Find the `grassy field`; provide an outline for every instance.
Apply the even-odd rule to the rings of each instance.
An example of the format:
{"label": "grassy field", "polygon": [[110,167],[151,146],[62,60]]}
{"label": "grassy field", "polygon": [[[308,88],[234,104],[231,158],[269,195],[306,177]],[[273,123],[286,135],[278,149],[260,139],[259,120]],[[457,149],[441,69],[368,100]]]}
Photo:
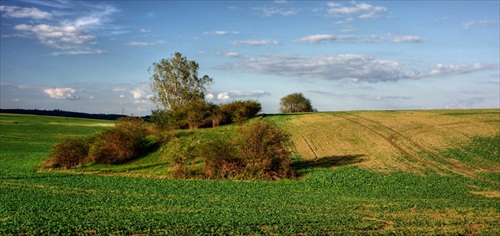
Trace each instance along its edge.
{"label": "grassy field", "polygon": [[146,156],[121,166],[105,165],[79,167],[68,171],[40,171],[40,166],[51,147],[62,137],[90,134],[114,123],[105,121],[65,118],[0,114],[0,235],[43,235],[64,234],[103,235],[157,234],[180,235],[207,234],[307,234],[459,234],[500,235],[500,110],[444,110],[440,111],[387,111],[316,113],[296,115],[266,115],[291,134],[296,166],[302,175],[299,180],[283,180],[275,182],[250,181],[170,180],[166,156],[172,147],[180,143],[234,135],[238,130],[233,126],[178,132],[176,140]]}

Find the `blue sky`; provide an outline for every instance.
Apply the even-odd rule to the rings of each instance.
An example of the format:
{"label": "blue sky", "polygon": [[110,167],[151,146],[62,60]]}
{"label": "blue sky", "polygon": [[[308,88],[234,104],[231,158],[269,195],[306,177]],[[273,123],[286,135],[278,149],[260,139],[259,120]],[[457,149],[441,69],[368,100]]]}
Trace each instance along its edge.
{"label": "blue sky", "polygon": [[18,1],[0,1],[1,37],[0,51],[1,61],[0,108],[59,109],[79,112],[148,115],[155,106],[148,100],[151,96],[148,67],[163,58],[170,58],[175,51],[200,64],[199,74],[211,76],[215,82],[206,98],[215,103],[222,103],[237,99],[257,99],[263,104],[263,113],[278,113],[280,98],[294,92],[302,92],[319,111],[410,109],[500,108],[499,1],[215,1],[63,1],[22,0]]}

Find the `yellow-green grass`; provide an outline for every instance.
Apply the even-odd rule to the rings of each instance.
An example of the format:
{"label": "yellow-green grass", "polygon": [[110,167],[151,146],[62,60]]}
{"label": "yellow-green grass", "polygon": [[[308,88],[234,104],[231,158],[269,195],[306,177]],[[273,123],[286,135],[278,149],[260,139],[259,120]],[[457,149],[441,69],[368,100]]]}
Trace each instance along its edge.
{"label": "yellow-green grass", "polygon": [[[430,170],[436,173],[445,174],[450,171],[468,176],[474,176],[479,173],[500,172],[500,163],[486,160],[474,163],[461,161],[452,157],[443,157],[441,153],[446,150],[464,147],[476,137],[498,137],[500,133],[500,110],[444,110],[442,111],[377,111],[355,112],[315,113],[300,115],[292,115],[284,122],[280,122],[292,135],[293,144],[300,156],[306,160],[320,160],[324,158],[337,159],[345,164],[351,164],[372,171],[405,171],[421,173]],[[470,159],[482,159],[481,156],[470,153]]]}

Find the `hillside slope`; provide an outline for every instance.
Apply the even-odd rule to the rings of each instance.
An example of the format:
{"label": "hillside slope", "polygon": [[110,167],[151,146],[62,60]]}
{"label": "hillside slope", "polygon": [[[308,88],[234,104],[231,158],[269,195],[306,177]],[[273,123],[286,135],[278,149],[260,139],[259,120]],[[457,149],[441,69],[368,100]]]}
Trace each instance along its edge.
{"label": "hillside slope", "polygon": [[[278,124],[287,129],[292,135],[293,144],[301,157],[312,162],[334,162],[338,164],[352,164],[364,169],[380,172],[407,171],[421,173],[429,170],[439,174],[453,172],[469,177],[473,177],[480,173],[500,172],[499,158],[500,138],[500,110],[433,110],[431,111],[378,111],[314,113],[275,118]],[[479,138],[489,138],[497,141],[490,155],[485,157],[482,153],[466,153],[467,146]],[[466,157],[449,155],[444,153],[453,149],[461,150]]]}

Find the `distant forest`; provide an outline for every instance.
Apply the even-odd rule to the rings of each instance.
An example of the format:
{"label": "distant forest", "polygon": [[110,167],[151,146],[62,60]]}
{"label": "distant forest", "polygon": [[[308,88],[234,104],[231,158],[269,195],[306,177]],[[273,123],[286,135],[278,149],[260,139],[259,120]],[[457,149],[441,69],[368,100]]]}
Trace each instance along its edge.
{"label": "distant forest", "polygon": [[[24,114],[36,115],[57,116],[64,117],[85,118],[92,119],[111,120],[115,120],[121,117],[126,117],[125,115],[111,114],[93,114],[77,112],[66,111],[58,110],[59,109],[53,110],[49,110],[27,109],[0,109],[0,113]],[[149,120],[150,116],[140,117],[145,120]]]}

